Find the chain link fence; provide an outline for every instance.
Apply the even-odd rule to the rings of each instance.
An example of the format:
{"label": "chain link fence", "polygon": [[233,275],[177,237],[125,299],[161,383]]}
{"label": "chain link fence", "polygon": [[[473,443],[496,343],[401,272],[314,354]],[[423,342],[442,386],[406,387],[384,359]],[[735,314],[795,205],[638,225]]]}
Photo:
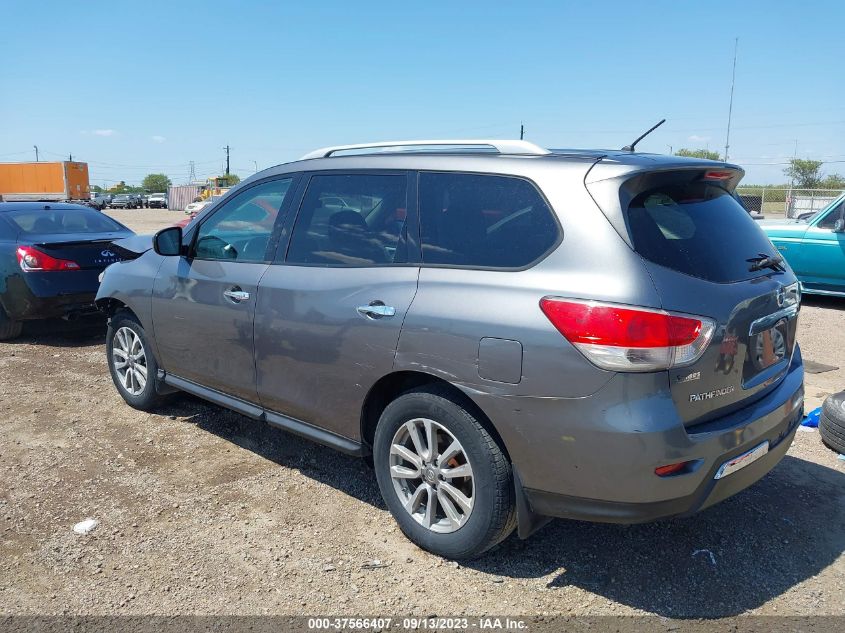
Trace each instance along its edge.
{"label": "chain link fence", "polygon": [[749,211],[756,211],[762,213],[766,216],[796,218],[814,213],[824,208],[843,193],[843,189],[805,189],[791,188],[745,187],[740,186],[736,191]]}

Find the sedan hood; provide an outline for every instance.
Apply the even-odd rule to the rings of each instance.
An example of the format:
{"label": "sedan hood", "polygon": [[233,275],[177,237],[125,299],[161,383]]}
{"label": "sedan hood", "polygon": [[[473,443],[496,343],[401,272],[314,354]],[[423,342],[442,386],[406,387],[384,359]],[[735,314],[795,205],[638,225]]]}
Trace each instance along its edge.
{"label": "sedan hood", "polygon": [[129,238],[116,241],[112,243],[113,250],[123,259],[135,259],[147,251],[152,249],[153,243],[153,235],[150,234],[146,235],[136,235]]}

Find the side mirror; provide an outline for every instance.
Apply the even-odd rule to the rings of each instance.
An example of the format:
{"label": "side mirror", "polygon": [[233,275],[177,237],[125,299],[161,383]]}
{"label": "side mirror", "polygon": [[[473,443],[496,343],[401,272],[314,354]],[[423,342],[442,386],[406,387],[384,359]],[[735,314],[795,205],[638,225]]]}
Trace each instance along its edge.
{"label": "side mirror", "polygon": [[836,233],[840,233],[845,232],[845,221],[841,218],[836,220],[834,226],[833,231]]}
{"label": "side mirror", "polygon": [[169,227],[159,231],[154,235],[153,242],[153,248],[156,253],[163,256],[178,256],[183,253],[182,244],[182,227]]}

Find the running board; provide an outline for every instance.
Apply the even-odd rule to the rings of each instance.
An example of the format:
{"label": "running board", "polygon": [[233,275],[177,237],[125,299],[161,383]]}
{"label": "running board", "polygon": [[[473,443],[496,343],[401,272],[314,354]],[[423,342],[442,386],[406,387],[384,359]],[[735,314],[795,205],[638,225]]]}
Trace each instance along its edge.
{"label": "running board", "polygon": [[364,445],[326,430],[318,428],[306,423],[260,407],[241,399],[225,394],[171,374],[159,370],[158,378],[171,387],[186,392],[255,420],[265,422],[273,426],[350,455],[360,457],[367,456],[369,452]]}

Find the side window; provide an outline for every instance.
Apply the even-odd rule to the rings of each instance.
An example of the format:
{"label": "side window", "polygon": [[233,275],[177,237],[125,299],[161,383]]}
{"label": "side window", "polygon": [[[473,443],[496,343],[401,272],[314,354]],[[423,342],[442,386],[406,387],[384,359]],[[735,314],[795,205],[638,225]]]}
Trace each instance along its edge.
{"label": "side window", "polygon": [[843,218],[843,212],[845,209],[845,202],[842,202],[827,213],[824,218],[821,219],[817,226],[824,229],[833,230],[835,224],[838,219]]}
{"label": "side window", "polygon": [[266,253],[277,217],[292,182],[291,178],[269,181],[250,188],[238,194],[221,206],[199,227],[195,245],[195,258],[209,260],[231,260],[243,262],[263,262],[266,258]]}
{"label": "side window", "polygon": [[407,180],[405,175],[350,174],[346,175],[318,175],[311,178],[294,226],[286,260],[290,263],[343,266],[373,266],[406,262],[405,231],[407,200]]}
{"label": "side window", "polygon": [[532,184],[521,178],[485,175],[450,173],[421,173],[419,184],[421,236],[423,263],[495,268],[513,268],[526,266],[538,259],[554,245],[558,238],[559,229],[549,208]]}

